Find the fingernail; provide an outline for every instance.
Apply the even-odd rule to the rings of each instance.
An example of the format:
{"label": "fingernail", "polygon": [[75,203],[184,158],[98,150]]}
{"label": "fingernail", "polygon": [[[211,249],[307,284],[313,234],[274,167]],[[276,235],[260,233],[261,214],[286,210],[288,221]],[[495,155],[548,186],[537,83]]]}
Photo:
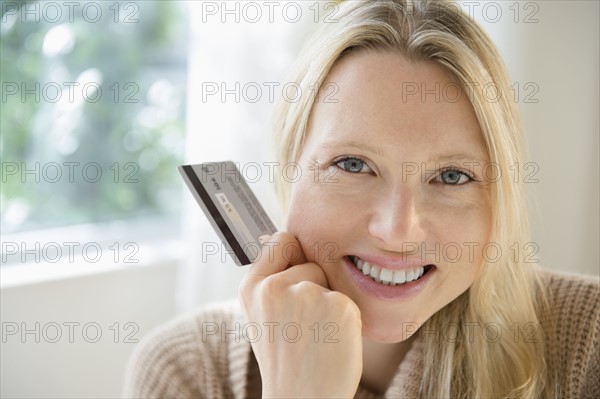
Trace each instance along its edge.
{"label": "fingernail", "polygon": [[260,244],[264,244],[270,237],[270,235],[261,235],[263,236],[259,236],[258,239],[260,243]]}

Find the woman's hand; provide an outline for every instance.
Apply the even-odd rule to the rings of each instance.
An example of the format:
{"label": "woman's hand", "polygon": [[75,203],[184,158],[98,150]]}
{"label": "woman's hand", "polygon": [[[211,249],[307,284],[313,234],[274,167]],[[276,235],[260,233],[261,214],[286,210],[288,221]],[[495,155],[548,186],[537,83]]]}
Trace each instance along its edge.
{"label": "woman's hand", "polygon": [[247,321],[259,324],[262,335],[251,344],[259,365],[262,381],[263,397],[323,397],[331,398],[354,397],[362,374],[362,336],[360,311],[356,304],[344,294],[330,290],[323,270],[315,263],[307,262],[299,242],[289,233],[277,232],[264,243],[261,254],[256,263],[252,264],[239,289],[239,299]]}

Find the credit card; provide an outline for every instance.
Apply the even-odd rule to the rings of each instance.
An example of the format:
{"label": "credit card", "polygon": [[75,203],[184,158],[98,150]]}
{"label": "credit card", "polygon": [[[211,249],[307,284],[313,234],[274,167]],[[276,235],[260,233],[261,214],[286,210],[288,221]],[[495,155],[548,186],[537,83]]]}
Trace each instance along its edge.
{"label": "credit card", "polygon": [[178,170],[197,201],[228,252],[238,266],[248,265],[253,262],[260,254],[261,245],[258,240],[259,236],[273,234],[278,231],[250,188],[234,162],[229,161],[177,166]]}

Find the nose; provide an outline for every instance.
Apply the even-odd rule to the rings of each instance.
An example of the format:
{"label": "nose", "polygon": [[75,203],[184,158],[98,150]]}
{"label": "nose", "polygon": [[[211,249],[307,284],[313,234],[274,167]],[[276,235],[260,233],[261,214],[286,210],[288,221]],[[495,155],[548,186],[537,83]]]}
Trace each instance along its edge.
{"label": "nose", "polygon": [[424,215],[419,212],[418,199],[418,194],[408,187],[398,187],[381,196],[379,201],[374,204],[374,208],[369,220],[368,229],[370,234],[378,239],[383,249],[396,252],[403,252],[425,241],[426,237],[426,231],[423,225],[424,219]]}

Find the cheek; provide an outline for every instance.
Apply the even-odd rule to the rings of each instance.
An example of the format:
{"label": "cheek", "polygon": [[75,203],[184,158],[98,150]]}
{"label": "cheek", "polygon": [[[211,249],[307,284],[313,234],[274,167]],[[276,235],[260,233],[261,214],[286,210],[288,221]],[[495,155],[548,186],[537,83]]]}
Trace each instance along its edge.
{"label": "cheek", "polygon": [[469,197],[447,199],[439,196],[424,203],[419,212],[422,216],[423,227],[427,234],[427,240],[420,249],[421,259],[429,263],[437,263],[440,272],[437,290],[443,300],[452,299],[468,288],[477,278],[481,271],[484,259],[483,250],[490,239],[491,227],[491,207],[488,195],[482,190],[478,192],[469,193]]}
{"label": "cheek", "polygon": [[467,204],[460,209],[456,209],[452,212],[442,213],[437,214],[438,225],[435,229],[440,246],[438,250],[441,255],[439,261],[441,271],[445,277],[442,289],[450,292],[452,297],[466,290],[478,277],[481,271],[484,260],[484,251],[489,241],[491,230],[491,211],[487,202]]}
{"label": "cheek", "polygon": [[474,210],[453,214],[444,213],[436,215],[436,222],[437,226],[435,230],[437,233],[439,241],[443,244],[447,243],[453,245],[457,244],[461,246],[478,245],[484,245],[488,239],[490,227],[489,215],[484,209],[479,210]]}
{"label": "cheek", "polygon": [[327,214],[320,200],[318,190],[315,190],[313,185],[309,184],[303,177],[301,180],[294,184],[291,197],[290,206],[288,211],[287,228],[288,232],[298,239],[303,249],[305,255],[308,261],[319,262],[314,256],[318,253],[312,249],[317,241],[318,242],[324,239],[322,229],[315,227],[320,225],[317,221],[327,217]]}
{"label": "cheek", "polygon": [[310,178],[303,178],[293,187],[287,221],[287,230],[300,241],[305,254],[308,260],[324,265],[337,259],[340,247],[344,244],[341,240],[345,241],[351,237],[357,223],[352,217],[358,217],[359,213],[348,212],[349,202],[339,195],[335,195],[335,191],[321,183],[316,183]]}
{"label": "cheek", "polygon": [[436,239],[442,244],[447,243],[456,243],[461,244],[477,242],[482,245],[486,242],[489,236],[491,223],[491,212],[489,196],[484,189],[472,189],[464,192],[464,194],[453,198],[448,196],[436,195],[425,196],[419,212],[422,216],[423,227],[430,232],[434,232],[436,237],[429,237]]}

